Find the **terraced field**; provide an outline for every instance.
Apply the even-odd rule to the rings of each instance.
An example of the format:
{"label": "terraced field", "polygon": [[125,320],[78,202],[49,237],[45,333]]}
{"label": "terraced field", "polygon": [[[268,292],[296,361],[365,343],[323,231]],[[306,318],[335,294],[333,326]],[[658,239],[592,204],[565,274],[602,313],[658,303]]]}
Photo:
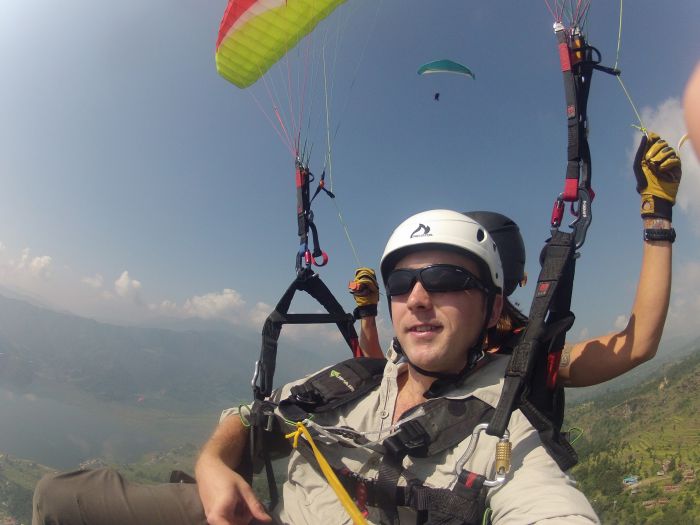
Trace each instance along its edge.
{"label": "terraced field", "polygon": [[[576,444],[581,460],[573,472],[605,523],[700,523],[700,487],[696,475],[700,465],[700,411],[700,350],[681,362],[665,367],[659,375],[635,387],[568,409],[567,420],[569,425],[583,428],[584,434]],[[639,476],[640,483],[625,487],[622,483],[622,478],[629,475]]]}

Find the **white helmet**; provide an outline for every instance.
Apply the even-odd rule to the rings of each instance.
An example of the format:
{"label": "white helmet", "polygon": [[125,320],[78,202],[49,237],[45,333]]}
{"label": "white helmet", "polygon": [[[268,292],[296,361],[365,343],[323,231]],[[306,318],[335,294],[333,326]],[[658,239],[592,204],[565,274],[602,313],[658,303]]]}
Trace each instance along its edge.
{"label": "white helmet", "polygon": [[483,280],[490,276],[490,282],[485,283],[497,294],[503,290],[504,281],[501,261],[496,244],[486,229],[477,222],[461,213],[449,210],[438,209],[423,212],[412,216],[400,224],[394,231],[387,242],[380,264],[381,275],[385,283],[388,275],[400,258],[416,249],[449,249],[475,257],[477,261],[481,263]]}

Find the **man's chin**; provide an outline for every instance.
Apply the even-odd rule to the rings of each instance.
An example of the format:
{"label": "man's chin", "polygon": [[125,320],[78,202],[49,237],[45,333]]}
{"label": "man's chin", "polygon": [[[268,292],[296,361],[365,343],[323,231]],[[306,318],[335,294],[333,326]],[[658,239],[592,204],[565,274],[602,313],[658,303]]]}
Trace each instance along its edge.
{"label": "man's chin", "polygon": [[430,356],[418,354],[414,356],[407,352],[405,352],[410,364],[425,371],[438,374],[446,374],[451,375],[458,374],[464,367],[467,363],[454,363],[446,364],[444,359],[430,355]]}

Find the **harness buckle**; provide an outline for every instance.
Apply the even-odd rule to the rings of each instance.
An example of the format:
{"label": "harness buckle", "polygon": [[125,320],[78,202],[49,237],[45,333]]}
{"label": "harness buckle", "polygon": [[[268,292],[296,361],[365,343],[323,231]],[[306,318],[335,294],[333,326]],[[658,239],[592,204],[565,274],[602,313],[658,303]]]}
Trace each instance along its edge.
{"label": "harness buckle", "polygon": [[252,426],[259,428],[267,432],[271,432],[274,428],[275,416],[274,411],[275,405],[267,401],[261,401],[256,399],[251,407],[250,422]]}
{"label": "harness buckle", "polygon": [[409,420],[402,424],[400,432],[384,440],[384,447],[393,457],[403,457],[406,455],[417,456],[417,451],[427,449],[430,443],[430,436],[419,422],[415,420]]}
{"label": "harness buckle", "polygon": [[592,220],[591,204],[593,199],[593,193],[591,189],[583,188],[579,188],[578,195],[578,206],[576,212],[576,220],[572,222],[570,226],[573,230],[575,247],[577,250],[584,244],[587,232]]}

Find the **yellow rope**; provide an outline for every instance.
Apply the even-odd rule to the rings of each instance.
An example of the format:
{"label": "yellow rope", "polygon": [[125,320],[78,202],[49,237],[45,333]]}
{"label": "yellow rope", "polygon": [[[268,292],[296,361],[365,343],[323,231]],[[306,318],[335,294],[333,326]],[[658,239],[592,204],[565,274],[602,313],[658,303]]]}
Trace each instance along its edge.
{"label": "yellow rope", "polygon": [[333,489],[341,503],[350,516],[355,525],[367,525],[367,522],[355,503],[340,482],[334,472],[332,468],[316,446],[307,428],[300,422],[296,422],[297,430],[284,436],[288,439],[293,439],[293,448],[297,448],[299,436],[303,435],[311,447],[322,471],[332,489]]}
{"label": "yellow rope", "polygon": [[616,57],[615,64],[612,69],[617,69],[618,65],[621,45],[622,22],[623,18],[622,16],[623,8],[623,0],[620,0],[619,19],[618,37],[617,44]]}
{"label": "yellow rope", "polygon": [[638,111],[622,80],[621,75],[617,75],[617,78],[636,116],[639,122],[638,128],[646,135],[647,133],[647,129],[644,124]]}
{"label": "yellow rope", "polygon": [[[330,191],[333,192],[333,178],[332,155],[332,150],[330,132],[330,112],[328,98],[327,75],[326,71],[325,44],[322,50],[324,85],[324,92],[326,108],[326,145],[325,164],[328,168],[328,171]],[[340,222],[347,240],[353,253],[358,268],[361,266],[357,252],[353,242],[350,236],[349,229],[343,218],[337,199],[332,199],[335,206],[337,213]]]}
{"label": "yellow rope", "polygon": [[[632,108],[639,122],[638,128],[647,136],[647,130],[635,105],[621,78],[621,74],[617,74],[618,81]],[[615,65],[614,64],[613,69],[618,69],[618,64],[620,55],[623,14],[623,0],[620,0],[619,21],[617,45]]]}

